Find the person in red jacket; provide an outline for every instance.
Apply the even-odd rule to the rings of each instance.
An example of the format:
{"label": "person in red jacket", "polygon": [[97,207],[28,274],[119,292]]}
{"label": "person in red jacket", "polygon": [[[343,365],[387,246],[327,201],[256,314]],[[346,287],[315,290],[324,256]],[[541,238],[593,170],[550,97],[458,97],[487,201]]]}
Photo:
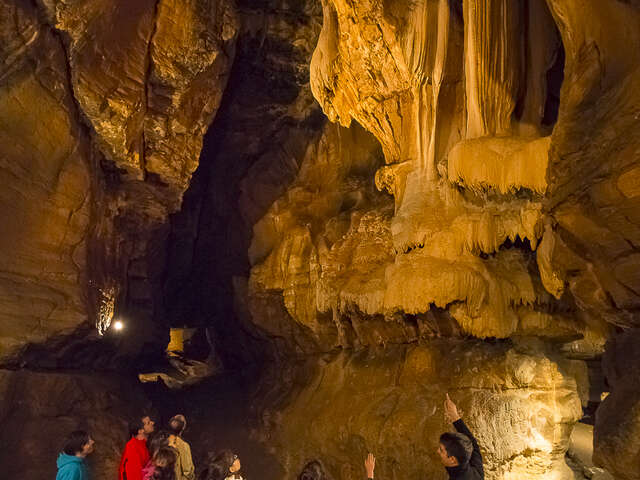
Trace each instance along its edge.
{"label": "person in red jacket", "polygon": [[130,434],[130,439],[127,443],[120,463],[118,480],[143,480],[142,470],[149,460],[149,453],[147,447],[147,438],[154,430],[154,421],[148,416],[144,416],[130,424],[129,432]]}

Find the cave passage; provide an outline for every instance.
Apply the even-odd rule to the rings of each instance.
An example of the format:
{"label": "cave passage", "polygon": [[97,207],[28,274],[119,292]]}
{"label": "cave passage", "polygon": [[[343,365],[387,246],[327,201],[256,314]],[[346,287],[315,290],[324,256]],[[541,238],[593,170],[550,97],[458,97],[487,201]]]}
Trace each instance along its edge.
{"label": "cave passage", "polygon": [[[637,1],[527,0],[247,0],[88,2],[0,0],[0,413],[0,464],[5,477],[39,480],[77,470],[82,480],[112,480],[118,476],[123,451],[153,452],[139,462],[167,480],[214,480],[211,456],[226,449],[240,458],[242,479],[296,479],[311,460],[314,480],[367,479],[375,455],[375,479],[455,478],[456,472],[492,480],[639,480],[640,436],[640,181],[638,119],[640,105],[640,5]],[[183,414],[196,472],[176,479],[169,464],[185,446],[163,433]]]}

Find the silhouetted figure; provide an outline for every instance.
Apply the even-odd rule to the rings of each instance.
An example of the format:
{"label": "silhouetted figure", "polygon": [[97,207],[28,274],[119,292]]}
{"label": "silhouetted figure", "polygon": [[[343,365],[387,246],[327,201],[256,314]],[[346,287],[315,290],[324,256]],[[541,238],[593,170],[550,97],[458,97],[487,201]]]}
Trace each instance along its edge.
{"label": "silhouetted figure", "polygon": [[88,433],[84,431],[75,431],[70,434],[65,443],[63,450],[59,455],[57,461],[58,472],[57,470],[56,480],[88,480],[89,477],[85,459],[89,454],[93,452],[95,443]]}
{"label": "silhouetted figure", "polygon": [[144,416],[130,424],[129,429],[130,438],[125,447],[120,464],[119,471],[119,480],[143,480],[143,469],[147,464],[150,458],[149,452],[147,446],[147,439],[154,430],[154,421],[148,416]]}
{"label": "silhouetted figure", "polygon": [[[143,468],[143,479],[146,480],[155,470],[154,459],[161,448],[171,448],[169,445],[172,434],[166,430],[162,430],[158,431],[154,431],[147,440],[147,446],[150,457],[148,462]],[[175,464],[174,460],[173,464]]]}
{"label": "silhouetted figure", "polygon": [[458,433],[443,433],[440,437],[440,444],[438,449],[438,453],[442,462],[446,469],[450,479],[471,480],[484,480],[483,462],[478,443],[459,415],[456,406],[451,400],[447,393],[445,403],[445,415],[448,421],[452,422]]}

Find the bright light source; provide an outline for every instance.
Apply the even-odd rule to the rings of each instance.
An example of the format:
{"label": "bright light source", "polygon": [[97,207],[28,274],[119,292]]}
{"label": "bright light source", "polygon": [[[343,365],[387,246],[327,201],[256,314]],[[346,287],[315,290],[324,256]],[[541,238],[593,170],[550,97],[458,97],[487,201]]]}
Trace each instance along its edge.
{"label": "bright light source", "polygon": [[113,326],[116,331],[119,331],[123,329],[124,325],[122,321],[118,320],[114,322]]}

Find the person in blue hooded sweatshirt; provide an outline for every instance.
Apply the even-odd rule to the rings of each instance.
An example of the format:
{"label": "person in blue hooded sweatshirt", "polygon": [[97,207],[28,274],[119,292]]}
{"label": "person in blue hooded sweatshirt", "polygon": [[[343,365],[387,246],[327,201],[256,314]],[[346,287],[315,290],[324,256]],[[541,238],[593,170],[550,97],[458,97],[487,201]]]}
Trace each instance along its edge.
{"label": "person in blue hooded sweatshirt", "polygon": [[59,455],[57,461],[58,473],[57,471],[56,480],[88,480],[89,478],[85,458],[94,450],[94,441],[86,431],[74,431],[69,436],[63,450]]}

